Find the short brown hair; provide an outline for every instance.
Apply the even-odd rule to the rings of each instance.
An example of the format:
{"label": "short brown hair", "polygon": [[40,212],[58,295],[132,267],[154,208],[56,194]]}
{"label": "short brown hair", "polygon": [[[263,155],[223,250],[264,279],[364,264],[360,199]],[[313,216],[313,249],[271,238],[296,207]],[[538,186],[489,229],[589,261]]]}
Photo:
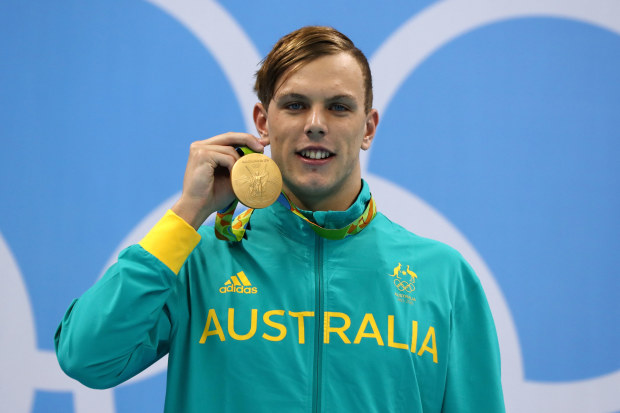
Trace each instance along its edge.
{"label": "short brown hair", "polygon": [[345,52],[353,56],[360,65],[364,81],[365,95],[364,107],[367,114],[372,107],[372,79],[369,65],[365,56],[348,37],[331,27],[317,26],[306,26],[286,35],[279,40],[261,63],[261,67],[256,73],[256,79],[254,90],[266,110],[275,93],[275,85],[285,72],[293,72],[305,64],[319,57]]}

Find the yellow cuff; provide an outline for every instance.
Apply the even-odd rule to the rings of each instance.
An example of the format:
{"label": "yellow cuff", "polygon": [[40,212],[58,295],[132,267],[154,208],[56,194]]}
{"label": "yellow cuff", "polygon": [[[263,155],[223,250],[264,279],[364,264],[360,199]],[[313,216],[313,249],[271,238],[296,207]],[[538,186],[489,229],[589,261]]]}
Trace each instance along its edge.
{"label": "yellow cuff", "polygon": [[156,257],[177,275],[186,259],[200,241],[201,237],[194,228],[172,211],[168,210],[160,220],[139,243],[144,249]]}

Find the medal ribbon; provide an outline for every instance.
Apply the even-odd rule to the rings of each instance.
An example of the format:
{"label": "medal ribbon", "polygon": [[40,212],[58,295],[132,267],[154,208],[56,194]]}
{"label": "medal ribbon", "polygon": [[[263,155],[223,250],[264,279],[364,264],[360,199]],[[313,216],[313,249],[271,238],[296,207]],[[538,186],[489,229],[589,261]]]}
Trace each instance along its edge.
{"label": "medal ribbon", "polygon": [[[377,211],[375,202],[372,195],[363,213],[352,222],[343,228],[331,229],[322,227],[306,218],[300,210],[283,194],[289,205],[291,212],[310,224],[315,233],[324,238],[332,240],[339,240],[351,235],[357,234],[367,226],[376,215]],[[243,212],[233,219],[233,214],[239,201],[235,200],[229,207],[224,210],[217,212],[214,229],[216,237],[221,240],[232,241],[240,241],[245,235],[246,228],[254,209],[249,209]]]}

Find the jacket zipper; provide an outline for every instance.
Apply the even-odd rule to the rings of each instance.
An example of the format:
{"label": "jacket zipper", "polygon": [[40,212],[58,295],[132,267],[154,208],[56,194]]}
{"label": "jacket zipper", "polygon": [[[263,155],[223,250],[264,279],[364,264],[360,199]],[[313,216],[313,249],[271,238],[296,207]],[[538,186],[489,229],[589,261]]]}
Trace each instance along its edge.
{"label": "jacket zipper", "polygon": [[318,234],[314,234],[316,238],[315,245],[315,329],[314,369],[313,378],[313,413],[319,413],[321,409],[322,352],[323,334],[324,322],[322,309],[323,305],[323,240]]}

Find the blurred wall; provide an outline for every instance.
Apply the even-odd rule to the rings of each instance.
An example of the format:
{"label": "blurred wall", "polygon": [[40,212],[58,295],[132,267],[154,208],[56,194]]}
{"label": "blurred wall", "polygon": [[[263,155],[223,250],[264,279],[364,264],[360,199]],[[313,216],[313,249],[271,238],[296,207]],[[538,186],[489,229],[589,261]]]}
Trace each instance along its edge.
{"label": "blurred wall", "polygon": [[165,386],[165,360],[115,390],[91,391],[61,374],[53,352],[53,334],[69,303],[94,283],[122,247],[137,241],[179,195],[189,143],[231,130],[255,132],[251,121],[253,72],[279,36],[306,24],[332,25],[350,36],[369,58],[374,72],[375,105],[382,114],[379,130],[371,150],[363,154],[363,172],[383,212],[412,231],[454,245],[471,262],[484,284],[499,330],[508,412],[620,412],[620,308],[618,304],[620,253],[620,3],[612,0],[432,1],[315,1],[292,5],[270,0],[255,2],[182,0],[124,1],[7,1],[0,3],[0,293],[0,403],[4,412],[128,413],[162,411]]}

